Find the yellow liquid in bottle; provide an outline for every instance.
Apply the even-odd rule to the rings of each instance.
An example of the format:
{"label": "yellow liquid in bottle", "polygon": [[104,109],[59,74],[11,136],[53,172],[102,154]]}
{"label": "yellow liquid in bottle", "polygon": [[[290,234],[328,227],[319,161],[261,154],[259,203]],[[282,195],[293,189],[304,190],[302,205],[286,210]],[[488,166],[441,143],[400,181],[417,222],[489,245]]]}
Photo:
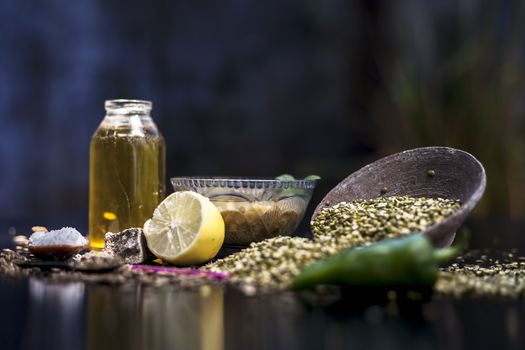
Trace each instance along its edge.
{"label": "yellow liquid in bottle", "polygon": [[107,232],[118,232],[131,227],[141,227],[151,217],[154,210],[164,197],[165,191],[165,144],[163,138],[155,129],[142,129],[138,134],[129,128],[104,127],[103,124],[96,132],[91,141],[90,160],[89,238],[91,249],[102,249],[104,245],[104,237]]}

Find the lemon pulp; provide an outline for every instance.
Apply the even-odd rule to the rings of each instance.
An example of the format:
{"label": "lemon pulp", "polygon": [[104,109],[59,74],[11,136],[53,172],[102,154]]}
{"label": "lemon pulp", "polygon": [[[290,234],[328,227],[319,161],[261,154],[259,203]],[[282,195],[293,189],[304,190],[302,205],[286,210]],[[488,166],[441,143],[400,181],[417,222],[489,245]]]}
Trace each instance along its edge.
{"label": "lemon pulp", "polygon": [[219,211],[209,199],[197,193],[188,191],[174,192],[160,203],[153,213],[153,217],[144,223],[144,232],[148,246],[152,253],[163,260],[177,265],[189,265],[203,263],[214,257],[221,247],[224,240],[224,222]]}

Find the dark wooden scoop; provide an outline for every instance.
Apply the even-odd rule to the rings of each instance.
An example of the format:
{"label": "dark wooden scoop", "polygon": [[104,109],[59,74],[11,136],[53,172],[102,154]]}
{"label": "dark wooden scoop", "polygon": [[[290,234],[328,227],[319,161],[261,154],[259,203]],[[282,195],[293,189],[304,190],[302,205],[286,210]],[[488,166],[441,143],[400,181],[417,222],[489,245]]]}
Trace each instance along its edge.
{"label": "dark wooden scoop", "polygon": [[414,196],[437,197],[460,200],[462,204],[458,210],[441,222],[429,228],[424,233],[435,245],[440,247],[449,246],[455,238],[455,233],[483,195],[486,185],[486,178],[485,171],[482,165],[475,157],[468,153],[460,150],[446,147],[426,147],[409,150],[388,156],[370,164],[353,173],[341,182],[327,194],[314,211],[312,219],[325,207],[331,206],[343,201],[352,201],[358,199],[370,199],[382,196],[400,196],[407,195]]}

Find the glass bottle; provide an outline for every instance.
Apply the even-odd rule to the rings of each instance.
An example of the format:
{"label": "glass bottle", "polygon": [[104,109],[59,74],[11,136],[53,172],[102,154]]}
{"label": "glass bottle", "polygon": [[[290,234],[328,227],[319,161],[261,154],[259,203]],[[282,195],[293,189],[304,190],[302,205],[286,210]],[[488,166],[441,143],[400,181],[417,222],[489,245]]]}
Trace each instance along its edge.
{"label": "glass bottle", "polygon": [[150,116],[152,105],[151,101],[121,100],[109,100],[105,102],[106,115],[92,137],[90,151],[89,227],[89,237],[91,249],[100,249],[104,248],[104,237],[106,232],[118,232],[131,227],[142,227],[146,220],[150,218],[155,208],[164,197],[165,191],[165,141]]}

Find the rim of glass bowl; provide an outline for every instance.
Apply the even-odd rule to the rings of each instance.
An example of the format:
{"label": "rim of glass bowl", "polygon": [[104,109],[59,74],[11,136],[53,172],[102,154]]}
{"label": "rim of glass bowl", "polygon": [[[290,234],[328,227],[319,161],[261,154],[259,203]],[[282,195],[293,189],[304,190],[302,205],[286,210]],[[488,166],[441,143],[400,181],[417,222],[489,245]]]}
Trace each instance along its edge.
{"label": "rim of glass bowl", "polygon": [[288,180],[281,180],[273,178],[260,178],[238,177],[222,177],[188,176],[186,177],[173,177],[170,179],[172,186],[178,186],[209,187],[232,188],[268,189],[286,189],[290,188],[307,189],[314,189],[317,180],[306,180],[302,179]]}

